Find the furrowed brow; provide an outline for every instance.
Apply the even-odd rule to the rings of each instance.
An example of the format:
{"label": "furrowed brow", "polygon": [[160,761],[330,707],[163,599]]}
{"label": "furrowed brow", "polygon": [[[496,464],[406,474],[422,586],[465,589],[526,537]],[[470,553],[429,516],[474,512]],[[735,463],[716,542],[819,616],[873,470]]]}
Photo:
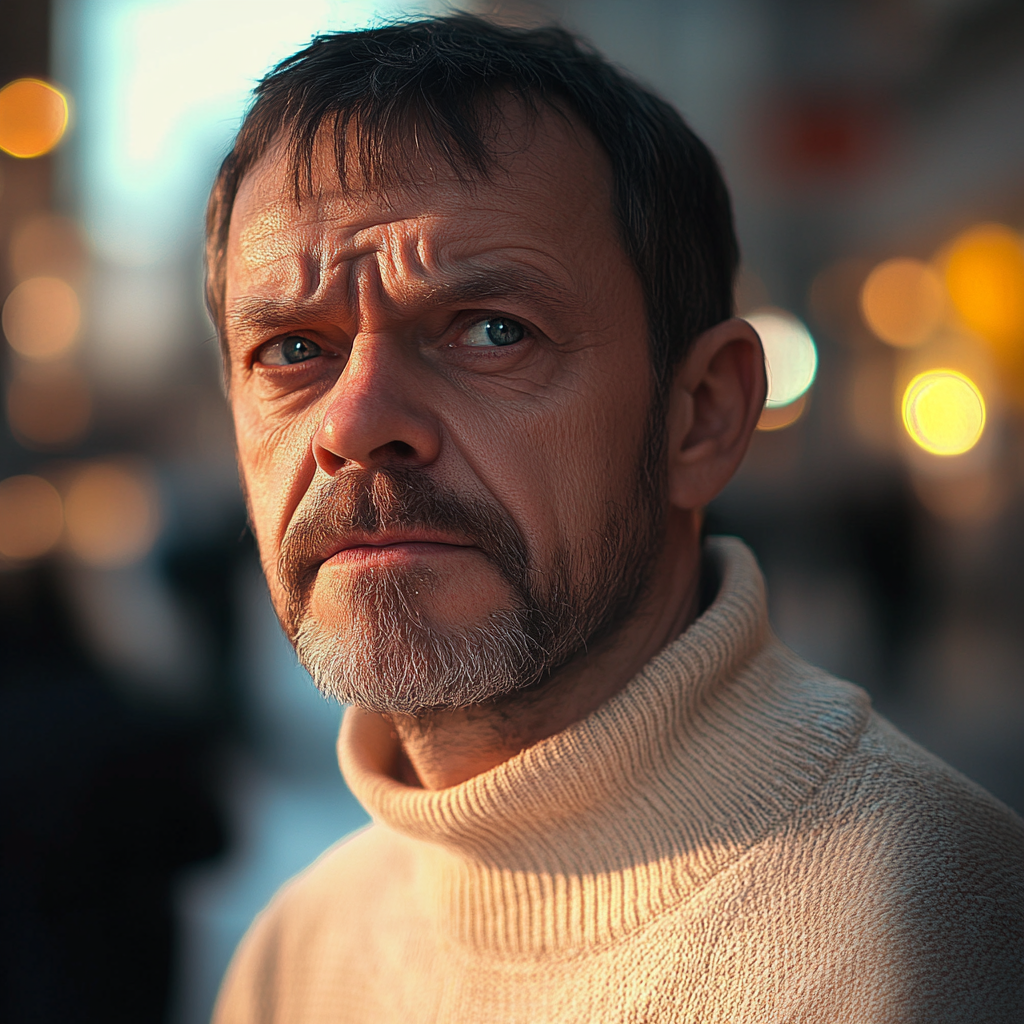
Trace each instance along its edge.
{"label": "furrowed brow", "polygon": [[[541,302],[557,313],[571,312],[572,304],[569,296],[549,279],[534,272],[518,270],[481,271],[463,279],[450,282],[439,282],[429,285],[419,293],[419,301],[436,306],[468,305],[515,298]],[[295,326],[324,311],[319,303],[257,296],[244,296],[233,301],[226,310],[224,319],[226,339],[230,342],[233,337]]]}
{"label": "furrowed brow", "polygon": [[463,280],[434,284],[426,293],[429,302],[438,305],[462,305],[511,298],[540,301],[557,311],[570,311],[571,299],[564,289],[560,289],[548,278],[528,270],[496,270],[480,272]]}
{"label": "furrowed brow", "polygon": [[226,309],[224,320],[228,337],[235,334],[293,326],[296,322],[309,314],[309,305],[285,299],[274,299],[256,296],[239,298]]}

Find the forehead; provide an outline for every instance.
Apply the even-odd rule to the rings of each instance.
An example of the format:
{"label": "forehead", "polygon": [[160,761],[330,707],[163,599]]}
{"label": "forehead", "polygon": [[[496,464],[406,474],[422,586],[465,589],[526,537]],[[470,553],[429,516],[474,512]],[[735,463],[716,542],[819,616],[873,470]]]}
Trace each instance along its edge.
{"label": "forehead", "polygon": [[339,181],[332,145],[324,138],[313,152],[312,186],[296,201],[292,160],[283,142],[273,146],[243,179],[232,212],[227,253],[228,293],[295,278],[297,268],[305,278],[318,278],[325,266],[352,260],[369,252],[391,253],[407,248],[406,257],[422,271],[440,272],[458,261],[502,249],[538,263],[569,264],[595,248],[611,247],[621,252],[613,213],[611,175],[607,157],[587,130],[555,111],[545,110],[534,115],[512,112],[494,133],[489,145],[492,165],[487,177],[462,178],[429,146],[408,157],[407,177],[388,188],[366,189],[354,174],[344,189]]}

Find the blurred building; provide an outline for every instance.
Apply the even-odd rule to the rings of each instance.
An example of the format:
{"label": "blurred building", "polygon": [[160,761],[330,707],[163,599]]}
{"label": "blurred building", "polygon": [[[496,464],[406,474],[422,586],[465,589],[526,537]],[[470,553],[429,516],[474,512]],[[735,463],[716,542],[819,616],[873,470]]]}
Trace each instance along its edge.
{"label": "blurred building", "polygon": [[[245,524],[213,330],[201,305],[201,244],[204,195],[258,77],[316,32],[428,8],[392,0],[252,0],[243,7],[225,0],[8,0],[0,14],[0,286],[4,330],[0,440],[0,789],[4,797],[0,1016],[5,1020],[204,1020],[233,944],[278,884],[365,818],[338,778],[332,750],[339,712],[318,697],[275,626]],[[1020,524],[1024,478],[1024,7],[1009,0],[552,0],[476,6],[512,23],[559,19],[674,102],[720,158],[733,192],[744,259],[736,304],[763,333],[771,378],[770,401],[742,472],[708,513],[708,530],[739,533],[755,547],[768,576],[773,620],[783,639],[808,659],[862,684],[903,729],[1024,811],[1024,532]]]}

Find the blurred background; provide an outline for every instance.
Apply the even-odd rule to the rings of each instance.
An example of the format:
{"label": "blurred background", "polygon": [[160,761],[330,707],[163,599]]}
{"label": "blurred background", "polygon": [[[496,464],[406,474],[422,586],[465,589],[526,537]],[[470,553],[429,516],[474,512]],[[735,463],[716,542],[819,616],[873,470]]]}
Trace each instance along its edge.
{"label": "blurred background", "polygon": [[[442,7],[370,0],[51,0],[6,0],[0,13],[0,295],[3,335],[0,447],[0,1018],[9,1021],[204,1022],[234,944],[277,885],[366,818],[338,777],[333,748],[340,710],[319,698],[279,632],[265,593],[237,485],[214,332],[201,303],[202,214],[206,191],[258,77],[319,32]],[[1024,167],[1024,7],[1016,0],[553,0],[549,3],[462,5],[516,23],[560,19],[674,102],[719,157],[733,193],[745,262],[736,301],[764,337],[770,372],[769,400],[744,468],[708,514],[709,531],[737,533],[754,546],[768,577],[773,620],[782,638],[806,658],[867,687],[879,708],[911,735],[1024,812]]]}

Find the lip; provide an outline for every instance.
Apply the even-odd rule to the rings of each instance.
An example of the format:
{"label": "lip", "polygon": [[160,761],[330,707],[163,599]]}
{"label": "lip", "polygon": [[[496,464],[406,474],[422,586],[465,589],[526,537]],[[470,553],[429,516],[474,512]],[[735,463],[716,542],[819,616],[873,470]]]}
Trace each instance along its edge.
{"label": "lip", "polygon": [[350,539],[334,548],[323,561],[323,565],[338,565],[363,562],[367,563],[398,562],[407,561],[420,557],[429,557],[462,551],[474,550],[476,546],[446,536],[417,534],[388,534],[355,539]]}

